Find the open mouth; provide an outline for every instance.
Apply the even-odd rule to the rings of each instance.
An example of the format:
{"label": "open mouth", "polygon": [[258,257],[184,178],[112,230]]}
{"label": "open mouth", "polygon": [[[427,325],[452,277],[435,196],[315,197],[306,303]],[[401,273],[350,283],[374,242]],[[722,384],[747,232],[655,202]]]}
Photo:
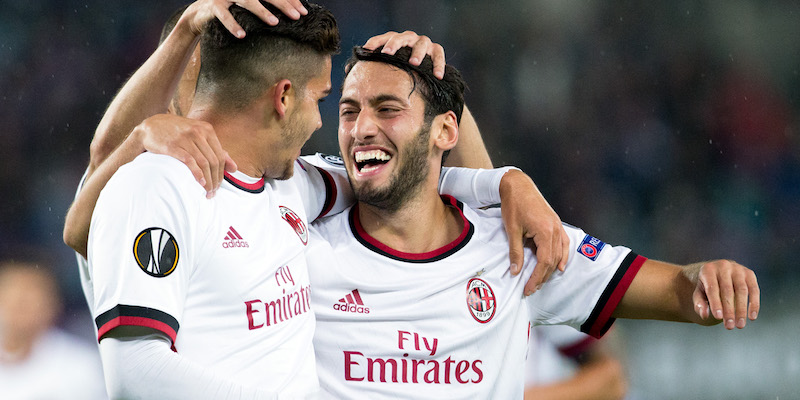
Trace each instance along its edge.
{"label": "open mouth", "polygon": [[362,173],[366,173],[374,171],[378,169],[383,165],[384,165],[391,159],[391,155],[382,150],[377,149],[373,150],[361,151],[356,151],[354,155],[357,170]]}

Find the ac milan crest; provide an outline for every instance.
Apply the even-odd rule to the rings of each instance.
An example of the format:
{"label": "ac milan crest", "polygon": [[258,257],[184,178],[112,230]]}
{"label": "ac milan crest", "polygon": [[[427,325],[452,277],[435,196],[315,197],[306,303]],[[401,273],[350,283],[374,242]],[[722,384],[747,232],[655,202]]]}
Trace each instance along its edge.
{"label": "ac milan crest", "polygon": [[308,231],[305,224],[301,218],[294,212],[290,209],[284,206],[279,206],[280,213],[282,218],[289,223],[289,224],[294,230],[304,245],[307,245],[308,237]]}
{"label": "ac milan crest", "polygon": [[468,282],[466,299],[469,310],[475,320],[481,323],[487,323],[493,318],[496,308],[496,299],[492,289],[486,282],[478,278],[473,278]]}

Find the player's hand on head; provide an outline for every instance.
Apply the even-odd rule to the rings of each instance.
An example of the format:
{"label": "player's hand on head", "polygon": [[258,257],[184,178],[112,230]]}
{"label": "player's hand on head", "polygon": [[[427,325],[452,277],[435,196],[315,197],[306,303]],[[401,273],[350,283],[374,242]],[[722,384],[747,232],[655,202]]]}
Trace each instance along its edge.
{"label": "player's hand on head", "polygon": [[760,308],[760,291],[755,274],[752,270],[733,261],[727,260],[716,260],[701,264],[697,279],[697,285],[693,294],[693,304],[695,304],[695,310],[701,318],[705,319],[711,316],[718,320],[722,320],[726,329],[745,328],[747,319],[753,320],[757,318]]}
{"label": "player's hand on head", "polygon": [[402,47],[408,46],[412,48],[412,52],[409,62],[413,65],[420,65],[426,55],[430,55],[434,66],[434,74],[439,80],[443,78],[446,63],[444,49],[441,45],[433,42],[429,37],[411,31],[407,31],[400,33],[392,31],[372,37],[362,46],[367,49],[373,50],[383,46],[382,52],[388,54],[393,54]]}
{"label": "player's hand on head", "polygon": [[[270,25],[277,25],[280,20],[257,0],[198,0],[187,8],[182,17],[186,19],[192,32],[196,35],[200,34],[206,24],[213,18],[219,19],[226,28],[235,36],[239,38],[245,37],[246,33],[233,17],[229,10],[232,5],[237,5],[246,9]],[[265,0],[274,6],[291,19],[297,20],[308,12],[299,0]]]}
{"label": "player's hand on head", "polygon": [[236,164],[222,148],[212,126],[207,122],[190,119],[170,114],[158,114],[148,118],[135,128],[132,134],[139,138],[143,146],[146,150],[154,153],[167,155],[179,160],[188,166],[195,178],[205,189],[209,198],[213,196],[222,182],[225,171],[234,172],[237,168]]}
{"label": "player's hand on head", "polygon": [[540,288],[556,269],[563,271],[567,262],[569,250],[569,239],[559,217],[546,201],[530,177],[518,170],[511,170],[504,175],[500,183],[501,211],[505,227],[509,240],[510,270],[515,275],[520,272],[524,262],[523,249],[525,242],[532,241],[536,251],[537,263],[531,276],[525,286],[525,295],[530,295]]}

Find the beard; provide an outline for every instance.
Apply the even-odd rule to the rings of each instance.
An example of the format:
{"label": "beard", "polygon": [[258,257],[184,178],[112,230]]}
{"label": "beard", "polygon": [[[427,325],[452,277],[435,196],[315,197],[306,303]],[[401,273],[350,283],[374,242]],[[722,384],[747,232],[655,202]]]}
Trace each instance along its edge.
{"label": "beard", "polygon": [[428,160],[430,152],[428,141],[430,135],[431,121],[427,121],[419,130],[404,152],[398,153],[400,157],[399,164],[385,187],[375,187],[370,183],[354,185],[352,179],[348,176],[357,201],[373,206],[381,210],[393,213],[399,210],[406,201],[414,196],[421,190],[423,182],[428,178]]}
{"label": "beard", "polygon": [[281,139],[286,147],[287,152],[291,152],[288,159],[281,160],[281,164],[273,179],[280,180],[286,180],[292,177],[297,154],[292,149],[301,148],[310,137],[309,131],[313,131],[309,127],[307,122],[303,120],[301,115],[293,114],[288,121],[287,125],[281,133]]}

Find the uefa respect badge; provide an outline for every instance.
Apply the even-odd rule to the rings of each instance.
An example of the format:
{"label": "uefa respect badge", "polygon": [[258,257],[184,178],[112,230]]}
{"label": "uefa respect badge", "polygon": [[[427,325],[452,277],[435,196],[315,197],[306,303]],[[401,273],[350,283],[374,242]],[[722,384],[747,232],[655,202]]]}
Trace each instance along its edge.
{"label": "uefa respect badge", "polygon": [[584,238],[579,247],[577,251],[584,256],[593,261],[597,259],[598,255],[605,245],[605,243],[598,239],[587,234]]}

